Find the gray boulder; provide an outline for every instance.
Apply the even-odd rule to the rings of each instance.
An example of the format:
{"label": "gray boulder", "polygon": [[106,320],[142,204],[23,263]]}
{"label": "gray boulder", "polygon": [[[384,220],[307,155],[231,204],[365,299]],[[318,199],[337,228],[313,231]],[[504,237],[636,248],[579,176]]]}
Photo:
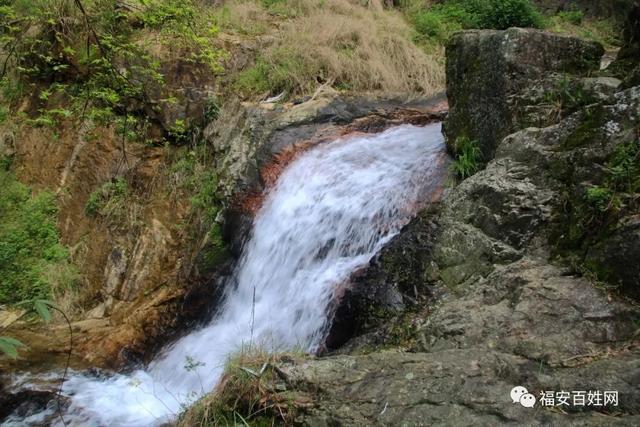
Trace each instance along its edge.
{"label": "gray boulder", "polygon": [[447,46],[447,88],[450,110],[444,129],[448,144],[455,152],[455,141],[464,136],[479,142],[485,162],[491,159],[500,140],[519,128],[519,118],[516,113],[514,96],[554,73],[584,76],[599,69],[604,50],[601,45],[575,38],[561,36],[536,30],[512,28],[506,31],[483,30],[462,32],[454,35]]}

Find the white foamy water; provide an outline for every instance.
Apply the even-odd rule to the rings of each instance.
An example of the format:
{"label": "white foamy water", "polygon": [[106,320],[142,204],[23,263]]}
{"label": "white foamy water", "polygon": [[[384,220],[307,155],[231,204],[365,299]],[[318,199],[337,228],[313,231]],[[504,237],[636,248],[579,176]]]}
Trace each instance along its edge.
{"label": "white foamy water", "polygon": [[[331,302],[338,287],[344,284],[355,270],[364,265],[406,224],[443,178],[444,147],[439,123],[423,127],[406,125],[393,128],[380,134],[356,136],[321,145],[303,154],[286,169],[267,197],[255,220],[252,234],[244,249],[218,315],[207,325],[192,332],[168,347],[145,369],[126,375],[115,375],[106,380],[75,373],[66,381],[63,390],[72,403],[64,416],[68,426],[154,426],[173,420],[186,404],[214,388],[229,355],[251,345],[278,352],[294,348],[313,352],[321,346],[327,330]],[[18,424],[29,425],[29,420],[22,419]],[[41,420],[43,413],[34,416]],[[188,360],[193,361],[187,370]]]}

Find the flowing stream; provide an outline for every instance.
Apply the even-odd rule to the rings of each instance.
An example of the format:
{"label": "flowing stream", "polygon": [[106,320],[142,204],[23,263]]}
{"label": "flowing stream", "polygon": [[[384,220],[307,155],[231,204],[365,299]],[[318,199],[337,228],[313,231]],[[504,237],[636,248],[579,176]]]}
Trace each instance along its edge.
{"label": "flowing stream", "polygon": [[[208,324],[190,333],[164,349],[146,369],[102,378],[75,371],[63,386],[63,394],[71,400],[64,417],[68,426],[154,426],[174,420],[184,406],[215,387],[229,356],[250,346],[273,351],[293,349],[314,352],[323,344],[330,320],[331,304],[338,287],[348,282],[350,275],[369,261],[412,217],[443,182],[445,151],[439,123],[422,127],[402,125],[378,134],[356,135],[320,145],[304,153],[286,169],[268,195],[254,222],[252,234],[245,247],[218,313]],[[8,419],[3,425],[34,425],[52,416],[53,408],[22,420]],[[62,424],[54,417],[54,425]]]}

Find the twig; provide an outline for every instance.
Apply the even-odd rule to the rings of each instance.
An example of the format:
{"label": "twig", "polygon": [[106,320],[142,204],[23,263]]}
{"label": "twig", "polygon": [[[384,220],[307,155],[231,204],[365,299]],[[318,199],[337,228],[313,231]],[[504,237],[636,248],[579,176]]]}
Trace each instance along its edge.
{"label": "twig", "polygon": [[118,166],[117,168],[116,175],[117,175],[123,162],[128,169],[129,165],[128,160],[126,152],[126,134],[127,130],[128,112],[125,106],[124,115],[124,120],[122,132],[121,146],[122,154],[122,160],[118,162]]}
{"label": "twig", "polygon": [[253,289],[252,305],[251,320],[251,324],[250,339],[249,348],[251,351],[251,348],[253,341],[254,328],[255,314],[256,292],[256,288],[254,284]]}
{"label": "twig", "polygon": [[70,364],[70,360],[72,352],[73,346],[73,335],[72,326],[70,321],[67,315],[59,308],[52,305],[50,307],[60,313],[63,317],[67,323],[69,330],[69,349],[67,354],[67,358],[63,374],[57,394],[57,405],[58,415],[63,425],[66,427],[67,425],[63,417],[61,403],[60,404],[63,385],[66,379],[66,378]]}
{"label": "twig", "polygon": [[82,0],[74,0],[75,5],[76,5],[82,14],[87,28],[91,33],[95,39],[95,41],[101,53],[105,58],[107,57],[106,52],[100,40],[100,39],[95,30],[89,21],[89,17],[81,1]]}

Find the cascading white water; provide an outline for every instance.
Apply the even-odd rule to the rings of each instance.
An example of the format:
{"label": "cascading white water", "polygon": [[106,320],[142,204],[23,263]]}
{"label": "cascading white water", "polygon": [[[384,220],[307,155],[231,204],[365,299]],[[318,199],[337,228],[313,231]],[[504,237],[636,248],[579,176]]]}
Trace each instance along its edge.
{"label": "cascading white water", "polygon": [[[147,369],[102,380],[75,373],[66,382],[62,391],[72,401],[64,417],[68,426],[150,426],[172,421],[183,406],[214,387],[230,354],[250,345],[273,351],[296,348],[312,352],[322,344],[327,329],[330,303],[338,286],[346,282],[354,270],[366,264],[407,222],[443,178],[444,145],[439,123],[424,127],[403,125],[375,135],[354,136],[318,146],[302,155],[284,171],[256,217],[251,237],[245,247],[219,313],[208,325],[192,332],[165,349]],[[23,425],[42,419],[43,413],[18,422]],[[15,421],[6,421],[5,425],[14,425]]]}

